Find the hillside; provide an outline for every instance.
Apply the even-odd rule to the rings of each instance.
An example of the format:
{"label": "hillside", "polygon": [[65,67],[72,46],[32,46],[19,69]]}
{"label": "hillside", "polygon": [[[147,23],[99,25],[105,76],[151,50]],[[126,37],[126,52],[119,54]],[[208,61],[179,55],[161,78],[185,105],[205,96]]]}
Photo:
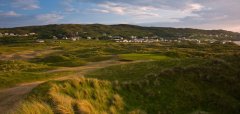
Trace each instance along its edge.
{"label": "hillside", "polygon": [[130,38],[131,36],[144,37],[158,37],[172,39],[180,38],[182,37],[199,39],[200,38],[210,38],[222,40],[240,40],[240,33],[230,32],[231,31],[217,30],[205,30],[186,28],[175,28],[153,27],[144,27],[132,25],[127,25],[123,24],[117,25],[109,25],[93,24],[89,25],[71,24],[64,24],[60,25],[56,25],[34,26],[25,27],[9,28],[4,28],[0,29],[0,33],[7,33],[22,34],[33,33],[37,33],[39,38],[51,38],[54,36],[59,36],[57,37],[65,36],[69,37],[76,36],[85,37],[90,36],[94,38],[100,38],[112,36],[121,36],[126,38]]}
{"label": "hillside", "polygon": [[[53,40],[48,40],[44,43],[30,42],[13,42],[0,45],[0,114],[4,114],[11,109],[16,114],[71,114],[99,114],[129,114],[156,114],[160,113],[167,114],[195,114],[199,113],[206,114],[239,114],[240,104],[239,78],[240,74],[239,51],[240,47],[232,43],[220,44],[214,43],[204,44],[182,43],[163,42],[155,43],[120,43],[108,41],[80,39],[76,41],[64,40]],[[39,81],[47,83],[38,86]],[[26,86],[27,83],[34,84],[34,86]],[[113,64],[125,62],[123,64]],[[84,77],[79,79],[79,76]]]}
{"label": "hillside", "polygon": [[239,89],[239,62],[235,62],[239,59],[239,55],[231,55],[221,58],[208,60],[202,59],[172,59],[161,61],[147,62],[121,65],[108,67],[89,74],[87,77],[92,77],[98,79],[87,79],[83,78],[77,79],[73,79],[62,81],[52,81],[41,85],[34,89],[28,96],[25,101],[22,102],[13,114],[26,113],[30,114],[34,113],[57,114],[163,114],[239,114],[240,103],[239,98],[240,93]]}

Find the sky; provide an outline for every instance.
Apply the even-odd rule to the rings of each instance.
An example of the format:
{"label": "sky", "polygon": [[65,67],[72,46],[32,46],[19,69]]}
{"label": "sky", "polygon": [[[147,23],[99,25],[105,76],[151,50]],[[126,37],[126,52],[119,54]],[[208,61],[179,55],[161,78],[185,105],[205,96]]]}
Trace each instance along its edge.
{"label": "sky", "polygon": [[91,24],[95,23],[102,24],[131,24],[145,26],[167,27],[188,28],[211,29],[222,29],[231,31],[240,32],[240,0],[0,0],[0,28],[26,26],[36,25],[57,24]]}

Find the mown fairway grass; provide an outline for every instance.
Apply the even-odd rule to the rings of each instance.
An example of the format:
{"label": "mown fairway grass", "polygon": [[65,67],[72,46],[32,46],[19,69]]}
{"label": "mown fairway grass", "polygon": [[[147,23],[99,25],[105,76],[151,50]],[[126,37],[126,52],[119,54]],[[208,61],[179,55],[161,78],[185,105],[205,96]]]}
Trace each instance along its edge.
{"label": "mown fairway grass", "polygon": [[119,55],[120,59],[125,60],[164,60],[169,58],[169,57],[161,55],[151,54],[141,54],[133,53],[131,54],[121,54]]}

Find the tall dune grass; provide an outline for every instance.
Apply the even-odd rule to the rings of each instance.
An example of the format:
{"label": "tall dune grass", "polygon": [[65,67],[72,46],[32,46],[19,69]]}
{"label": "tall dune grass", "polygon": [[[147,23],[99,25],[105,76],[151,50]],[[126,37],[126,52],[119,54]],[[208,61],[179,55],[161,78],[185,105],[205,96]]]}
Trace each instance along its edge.
{"label": "tall dune grass", "polygon": [[[105,81],[101,81],[94,79],[89,79],[79,78],[81,79],[76,78],[76,79],[69,80],[57,82],[49,82],[42,85],[32,91],[32,92],[23,103],[19,104],[18,108],[11,114],[17,114],[21,113],[28,114],[52,114],[50,113],[59,114],[116,114],[129,113],[125,108],[125,103],[123,99],[117,92],[113,87],[111,82]],[[38,99],[39,101],[35,100]]]}

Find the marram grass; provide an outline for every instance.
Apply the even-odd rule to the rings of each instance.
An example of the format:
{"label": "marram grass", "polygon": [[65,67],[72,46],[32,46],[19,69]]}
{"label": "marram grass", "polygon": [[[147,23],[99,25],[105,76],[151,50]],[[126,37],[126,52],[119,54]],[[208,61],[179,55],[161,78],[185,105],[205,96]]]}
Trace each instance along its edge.
{"label": "marram grass", "polygon": [[15,111],[11,112],[11,114],[118,114],[129,113],[140,114],[138,110],[127,111],[124,100],[117,92],[113,87],[111,82],[105,81],[101,81],[94,79],[89,79],[82,78],[78,79],[75,79],[57,82],[49,82],[44,84],[33,90],[31,94],[27,98],[27,99],[20,104]]}

